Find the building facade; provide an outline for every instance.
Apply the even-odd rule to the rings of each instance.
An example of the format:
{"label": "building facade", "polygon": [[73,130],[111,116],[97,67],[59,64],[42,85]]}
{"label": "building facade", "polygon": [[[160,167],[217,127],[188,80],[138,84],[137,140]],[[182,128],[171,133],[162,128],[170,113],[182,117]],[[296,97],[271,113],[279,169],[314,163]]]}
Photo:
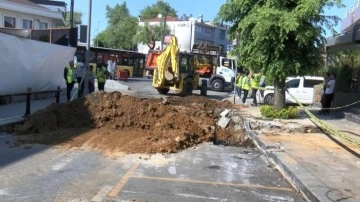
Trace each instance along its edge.
{"label": "building facade", "polygon": [[[166,25],[170,28],[171,34],[176,36],[178,38],[178,42],[180,46],[180,51],[185,51],[190,52],[194,44],[206,43],[212,45],[217,45],[222,47],[222,52],[226,55],[228,46],[232,44],[232,42],[227,40],[227,33],[229,27],[224,25],[215,25],[211,23],[203,21],[202,16],[197,17],[199,18],[189,17],[176,18],[169,16],[165,18],[167,19],[161,18],[157,18],[145,21],[141,21],[139,18],[139,25],[145,26],[143,25],[147,22],[150,25],[156,25],[154,24],[164,23],[164,19],[166,21]],[[146,54],[148,53],[149,47],[145,44],[138,44],[137,48],[139,52]],[[156,48],[160,48],[161,43],[157,42],[155,46]]]}
{"label": "building facade", "polygon": [[[66,8],[64,2],[56,2],[57,6],[51,5],[55,2],[47,1],[41,1],[40,0],[41,4],[34,3],[29,0],[0,0],[0,27],[20,29],[43,29],[54,28],[65,25],[64,11]],[[47,7],[57,7],[57,10],[47,8]],[[65,9],[59,9],[63,7]]]}

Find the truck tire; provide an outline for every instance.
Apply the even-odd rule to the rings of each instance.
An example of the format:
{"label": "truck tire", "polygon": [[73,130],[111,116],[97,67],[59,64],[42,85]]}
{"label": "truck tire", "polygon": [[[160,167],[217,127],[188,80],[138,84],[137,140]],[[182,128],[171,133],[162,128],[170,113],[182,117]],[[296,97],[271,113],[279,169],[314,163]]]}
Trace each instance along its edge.
{"label": "truck tire", "polygon": [[206,80],[202,80],[201,83],[200,89],[200,93],[202,96],[206,96],[207,94],[207,81]]}
{"label": "truck tire", "polygon": [[274,94],[272,93],[267,94],[264,98],[264,103],[269,105],[273,105],[274,103]]}
{"label": "truck tire", "polygon": [[158,94],[166,95],[169,91],[169,89],[163,88],[159,88],[156,90],[160,93]]}
{"label": "truck tire", "polygon": [[193,80],[191,78],[187,78],[182,82],[184,82],[183,84],[183,88],[181,92],[181,96],[183,96],[192,95],[193,87]]}
{"label": "truck tire", "polygon": [[221,92],[222,91],[224,90],[224,82],[220,79],[216,79],[212,81],[211,86],[212,90]]}

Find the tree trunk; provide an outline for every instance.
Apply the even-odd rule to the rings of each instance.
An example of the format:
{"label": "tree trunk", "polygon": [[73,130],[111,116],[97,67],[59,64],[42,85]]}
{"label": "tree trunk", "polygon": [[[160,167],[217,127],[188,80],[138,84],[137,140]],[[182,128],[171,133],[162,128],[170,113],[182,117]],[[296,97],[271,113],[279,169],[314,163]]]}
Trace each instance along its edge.
{"label": "tree trunk", "polygon": [[275,78],[274,81],[274,108],[277,109],[281,109],[285,107],[285,78]]}

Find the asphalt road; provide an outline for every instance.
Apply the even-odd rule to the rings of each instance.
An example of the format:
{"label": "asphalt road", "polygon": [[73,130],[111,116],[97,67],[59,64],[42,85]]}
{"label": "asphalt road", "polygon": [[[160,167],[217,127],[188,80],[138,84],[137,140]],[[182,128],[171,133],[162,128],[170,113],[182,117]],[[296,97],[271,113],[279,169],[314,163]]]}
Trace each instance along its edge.
{"label": "asphalt road", "polygon": [[[152,80],[148,78],[131,78],[127,80],[129,81],[122,81],[124,80],[119,81],[120,83],[128,86],[131,90],[124,93],[129,94],[141,97],[159,97],[163,96],[159,94],[155,88],[151,86]],[[233,91],[231,92],[218,92],[210,90],[208,90],[207,93],[207,97],[211,98],[212,99],[221,100],[230,96],[234,96]],[[169,91],[168,95],[172,95],[177,96],[178,94],[177,92],[170,90],[172,91]],[[200,90],[193,90],[193,94],[198,95],[200,95]]]}
{"label": "asphalt road", "polygon": [[[67,150],[41,145],[19,145],[16,141],[17,136],[0,132],[0,201],[153,201],[304,201],[301,195],[293,189],[289,185],[263,155],[256,150],[237,147],[229,147],[217,146],[210,143],[206,143],[175,154],[139,155],[122,155],[118,157],[107,157],[97,152],[84,149],[75,149]],[[156,90],[151,87],[151,79],[136,79],[125,82],[132,90],[127,93],[145,97],[158,96]],[[209,95],[216,99],[221,99],[226,97],[229,93],[219,93],[209,91]]]}

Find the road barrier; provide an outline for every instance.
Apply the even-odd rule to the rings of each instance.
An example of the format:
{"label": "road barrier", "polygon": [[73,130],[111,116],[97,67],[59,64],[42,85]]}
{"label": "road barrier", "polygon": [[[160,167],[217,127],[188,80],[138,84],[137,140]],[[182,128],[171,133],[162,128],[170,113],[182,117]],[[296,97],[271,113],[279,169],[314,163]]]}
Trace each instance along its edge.
{"label": "road barrier", "polygon": [[[31,95],[43,94],[50,93],[55,93],[56,103],[59,103],[60,101],[60,95],[61,89],[58,85],[56,90],[44,91],[36,92],[32,92],[32,90],[31,88],[27,88],[27,92],[26,93],[10,94],[0,95],[2,97],[9,97],[10,103],[11,103],[13,95],[14,96],[26,96],[26,99],[25,112],[23,117],[28,117],[31,113]],[[4,120],[7,120],[15,118],[19,118],[18,116],[16,117],[10,117],[6,119],[2,119]],[[1,119],[0,122],[2,121]]]}
{"label": "road barrier", "polygon": [[316,125],[326,131],[328,134],[339,137],[340,138],[355,146],[360,148],[360,142],[349,137],[345,135],[333,128],[329,125],[319,119],[301,104],[288,90],[286,90],[287,92],[297,103],[305,112]]}

